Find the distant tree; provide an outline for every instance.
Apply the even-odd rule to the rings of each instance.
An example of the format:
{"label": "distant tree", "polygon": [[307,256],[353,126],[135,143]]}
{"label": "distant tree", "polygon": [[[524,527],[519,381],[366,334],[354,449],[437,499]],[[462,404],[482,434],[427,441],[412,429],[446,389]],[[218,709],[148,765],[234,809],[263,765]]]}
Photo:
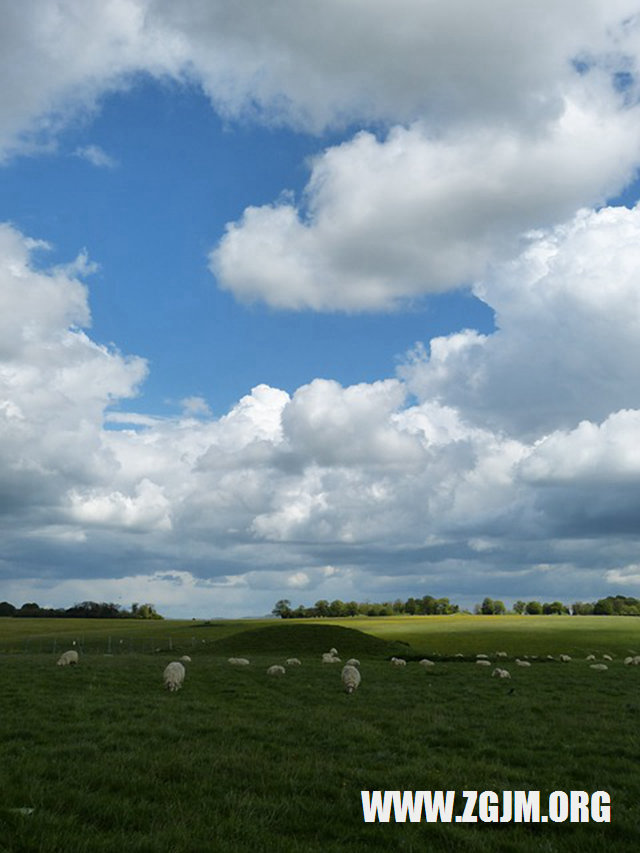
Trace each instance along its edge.
{"label": "distant tree", "polygon": [[526,606],[526,602],[519,600],[514,603],[513,608],[514,613],[521,615],[525,612]]}
{"label": "distant tree", "polygon": [[533,600],[527,603],[526,608],[526,613],[530,615],[542,615],[542,604],[538,601]]}
{"label": "distant tree", "polygon": [[594,606],[594,615],[614,615],[614,606],[613,602],[611,598],[605,598],[597,601]]}
{"label": "distant tree", "polygon": [[333,617],[341,617],[346,615],[346,607],[343,601],[336,599],[329,604],[329,615]]}
{"label": "distant tree", "polygon": [[329,602],[326,600],[320,600],[315,603],[315,609],[318,616],[323,617],[329,616]]}
{"label": "distant tree", "polygon": [[429,595],[425,595],[418,603],[417,612],[423,615],[434,615],[436,612],[436,600],[433,596]]}
{"label": "distant tree", "polygon": [[405,607],[404,602],[400,599],[396,599],[393,603],[393,613],[397,615],[403,614]]}
{"label": "distant tree", "polygon": [[594,609],[594,604],[587,602],[576,602],[571,605],[571,611],[573,615],[593,615]]}
{"label": "distant tree", "polygon": [[504,603],[499,600],[494,600],[489,597],[485,597],[480,607],[480,613],[484,615],[501,615],[505,613],[506,609]]}
{"label": "distant tree", "polygon": [[155,610],[155,608],[153,604],[146,603],[141,605],[140,605],[138,609],[137,618],[144,619],[149,619],[160,620],[164,618]]}
{"label": "distant tree", "polygon": [[14,614],[15,616],[22,617],[37,617],[43,615],[40,607],[37,603],[33,602],[27,602],[22,605]]}
{"label": "distant tree", "polygon": [[345,611],[347,616],[354,616],[358,615],[359,610],[358,609],[358,603],[354,601],[350,601],[345,604]]}
{"label": "distant tree", "polygon": [[410,596],[405,603],[405,613],[409,615],[415,615],[418,611],[418,601],[414,598]]}
{"label": "distant tree", "polygon": [[16,607],[12,604],[8,602],[4,601],[0,603],[0,616],[13,616],[16,611]]}
{"label": "distant tree", "polygon": [[281,618],[291,618],[291,604],[290,600],[282,599],[283,600],[278,600],[272,610],[272,614]]}
{"label": "distant tree", "polygon": [[565,614],[569,612],[565,605],[558,601],[555,601],[551,603],[543,603],[543,614],[548,615],[561,615]]}

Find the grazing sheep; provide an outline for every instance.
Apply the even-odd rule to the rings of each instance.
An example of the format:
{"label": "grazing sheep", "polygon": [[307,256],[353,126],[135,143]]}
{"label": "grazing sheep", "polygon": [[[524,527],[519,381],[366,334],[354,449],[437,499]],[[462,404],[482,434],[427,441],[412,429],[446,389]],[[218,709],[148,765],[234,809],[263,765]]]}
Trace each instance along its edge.
{"label": "grazing sheep", "polygon": [[603,660],[611,661],[613,660],[612,656],[611,656],[607,654],[603,654]]}
{"label": "grazing sheep", "polygon": [[58,660],[57,663],[58,666],[76,665],[79,659],[78,652],[74,650],[70,650],[63,653]]}
{"label": "grazing sheep", "polygon": [[233,657],[228,659],[228,663],[232,665],[239,666],[246,666],[250,664],[249,660],[245,658],[237,658]]}
{"label": "grazing sheep", "polygon": [[420,665],[426,668],[428,667],[435,666],[435,663],[431,660],[426,658],[419,661],[419,665]]}
{"label": "grazing sheep", "polygon": [[347,664],[342,668],[341,679],[347,693],[351,693],[358,688],[361,680],[361,676],[360,672],[356,666]]}
{"label": "grazing sheep", "polygon": [[283,676],[285,673],[285,668],[280,665],[271,665],[267,670],[267,674],[271,676]]}
{"label": "grazing sheep", "polygon": [[483,653],[479,653],[475,655],[477,659],[488,659],[488,655]]}
{"label": "grazing sheep", "polygon": [[515,662],[518,666],[525,667],[530,667],[531,665],[532,664],[528,661],[518,659],[517,658]]}
{"label": "grazing sheep", "polygon": [[461,653],[457,653],[453,656],[455,657],[458,658],[462,658],[465,656]]}
{"label": "grazing sheep", "polygon": [[492,677],[496,676],[502,679],[510,679],[511,677],[509,671],[500,667],[496,667],[491,674]]}
{"label": "grazing sheep", "polygon": [[486,666],[491,666],[491,665],[490,661],[484,659],[475,660],[477,665]]}
{"label": "grazing sheep", "polygon": [[640,655],[636,656],[634,656],[633,661],[633,665],[640,665]]}
{"label": "grazing sheep", "polygon": [[594,664],[590,664],[590,668],[595,670],[602,671],[609,669],[607,668],[609,667],[605,664],[601,663],[598,663]]}
{"label": "grazing sheep", "polygon": [[588,661],[592,661],[596,660],[596,656],[593,654],[589,654],[586,658],[585,660]]}
{"label": "grazing sheep", "polygon": [[572,659],[569,655],[565,654],[560,654],[558,659],[562,662],[568,662]]}
{"label": "grazing sheep", "polygon": [[173,661],[166,666],[163,676],[165,688],[172,692],[179,690],[183,685],[185,674],[185,667],[180,661]]}
{"label": "grazing sheep", "polygon": [[403,667],[406,666],[406,660],[400,658],[392,657],[391,661],[392,665],[399,667]]}
{"label": "grazing sheep", "polygon": [[507,658],[507,652],[503,651],[498,651],[500,652],[496,652],[496,657],[501,658]]}
{"label": "grazing sheep", "polygon": [[359,667],[360,666],[360,662],[358,659],[352,658],[346,662],[346,665]]}
{"label": "grazing sheep", "polygon": [[183,655],[180,659],[180,661],[190,663],[191,661],[191,657],[187,655]]}
{"label": "grazing sheep", "polygon": [[299,666],[301,665],[301,661],[297,658],[290,658],[286,660],[286,665],[289,666]]}
{"label": "grazing sheep", "polygon": [[627,665],[631,665],[633,662],[633,657],[629,656],[624,659],[624,664]]}
{"label": "grazing sheep", "polygon": [[340,658],[336,656],[330,652],[322,654],[322,664],[332,664],[341,662]]}
{"label": "grazing sheep", "polygon": [[334,655],[332,656],[336,657],[338,656],[338,652],[337,649],[333,648],[332,647],[329,651],[329,654]]}

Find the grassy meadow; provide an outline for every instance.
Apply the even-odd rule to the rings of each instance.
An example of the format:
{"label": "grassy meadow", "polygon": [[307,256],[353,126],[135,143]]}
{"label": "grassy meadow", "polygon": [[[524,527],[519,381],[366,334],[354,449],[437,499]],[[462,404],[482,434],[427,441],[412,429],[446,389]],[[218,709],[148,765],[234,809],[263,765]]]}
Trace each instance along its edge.
{"label": "grassy meadow", "polygon": [[[0,850],[51,853],[250,851],[533,851],[636,850],[640,844],[640,667],[624,666],[621,658],[640,649],[640,619],[619,617],[455,617],[326,620],[183,622],[172,621],[0,619]],[[541,790],[543,797],[555,790],[606,790],[611,796],[611,823],[563,824],[363,824],[360,794],[361,789]],[[340,665],[321,665],[320,654],[332,647],[361,661],[362,685],[352,696],[341,691]],[[512,680],[499,681],[473,662],[476,652],[508,651]],[[183,654],[191,655],[184,688],[173,695],[161,689],[164,665]],[[566,665],[540,658],[527,670],[513,665],[513,656],[563,653],[575,658]],[[267,666],[297,655],[303,663],[278,680],[265,676]],[[74,640],[82,658],[78,667],[56,667],[55,660]],[[583,658],[590,653],[615,657],[605,672],[593,672]],[[230,668],[228,656],[250,657],[250,667]],[[412,661],[427,654],[438,662],[427,671]],[[406,669],[390,666],[392,654],[409,659]]]}

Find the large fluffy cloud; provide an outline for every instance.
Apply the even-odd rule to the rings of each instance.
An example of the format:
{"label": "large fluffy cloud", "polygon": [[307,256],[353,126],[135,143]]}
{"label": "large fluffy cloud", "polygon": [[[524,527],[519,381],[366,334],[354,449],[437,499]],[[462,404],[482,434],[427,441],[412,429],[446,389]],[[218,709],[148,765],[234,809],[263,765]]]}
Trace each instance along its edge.
{"label": "large fluffy cloud", "polygon": [[279,307],[320,309],[385,309],[411,297],[457,288],[483,275],[489,262],[514,255],[525,232],[567,218],[578,206],[603,202],[608,194],[627,184],[640,153],[640,112],[616,109],[616,99],[603,108],[567,102],[554,122],[533,134],[507,127],[459,130],[452,136],[437,137],[422,123],[392,130],[382,142],[366,131],[317,158],[306,191],[304,211],[287,201],[270,206],[248,208],[239,222],[232,224],[211,256],[211,267],[221,285],[245,300],[261,299]]}
{"label": "large fluffy cloud", "polygon": [[640,208],[617,207],[593,212],[583,210],[567,223],[537,237],[517,260],[497,267],[475,289],[477,294],[495,309],[497,332],[489,337],[468,331],[431,341],[429,358],[419,357],[402,372],[414,392],[424,399],[435,398],[462,409],[470,421],[532,438],[561,427],[570,428],[586,417],[599,422],[618,409],[640,407],[640,381],[636,367],[640,360],[639,273]]}
{"label": "large fluffy cloud", "polygon": [[[127,358],[94,343],[80,327],[88,325],[90,318],[85,287],[77,277],[65,269],[42,270],[33,267],[31,255],[41,245],[25,238],[14,229],[5,225],[0,227],[0,432],[0,490],[6,512],[10,515],[26,505],[43,510],[50,505],[55,515],[61,489],[110,475],[115,460],[102,445],[100,438],[104,409],[112,400],[132,396],[146,373],[145,362],[138,358]],[[82,259],[71,267],[85,268],[89,265]]]}

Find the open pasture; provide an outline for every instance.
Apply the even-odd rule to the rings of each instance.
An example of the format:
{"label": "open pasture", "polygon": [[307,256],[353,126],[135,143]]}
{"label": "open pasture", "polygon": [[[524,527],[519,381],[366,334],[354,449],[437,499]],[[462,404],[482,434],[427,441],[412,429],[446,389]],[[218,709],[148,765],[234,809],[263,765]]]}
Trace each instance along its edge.
{"label": "open pasture", "polygon": [[565,653],[575,657],[606,653],[623,657],[629,654],[640,654],[640,618],[593,616],[475,616],[458,614],[453,616],[413,616],[344,620],[336,620],[338,624],[346,624],[387,640],[399,640],[409,643],[418,654],[437,654],[448,656],[459,653],[469,656],[503,649],[513,656],[528,654],[544,655]]}
{"label": "open pasture", "polygon": [[[213,626],[200,629],[206,642],[189,648],[191,634],[184,633],[184,648],[146,653],[126,650],[110,655],[88,649],[77,667],[56,667],[54,652],[2,654],[2,690],[0,697],[0,849],[10,851],[133,851],[234,851],[367,851],[374,850],[571,851],[600,849],[635,850],[640,843],[639,778],[640,667],[624,666],[618,655],[605,672],[594,672],[583,659],[564,664],[537,661],[527,670],[506,662],[513,678],[503,682],[469,660],[443,660],[427,671],[415,663],[396,669],[387,660],[400,646],[342,626],[275,623],[241,623],[243,631],[216,638]],[[606,790],[612,796],[611,824],[363,824],[360,797],[361,789],[496,790]],[[320,654],[335,644],[343,660],[352,655],[361,659],[362,685],[352,696],[341,691],[340,665],[321,665]],[[165,663],[183,652],[191,655],[184,688],[174,695],[161,689]],[[278,679],[267,678],[266,667],[295,654],[303,663]],[[225,660],[234,653],[251,658],[250,667],[233,668]],[[178,624],[165,622],[163,636],[177,636]],[[628,645],[632,645],[636,620],[618,619],[629,626]]]}

